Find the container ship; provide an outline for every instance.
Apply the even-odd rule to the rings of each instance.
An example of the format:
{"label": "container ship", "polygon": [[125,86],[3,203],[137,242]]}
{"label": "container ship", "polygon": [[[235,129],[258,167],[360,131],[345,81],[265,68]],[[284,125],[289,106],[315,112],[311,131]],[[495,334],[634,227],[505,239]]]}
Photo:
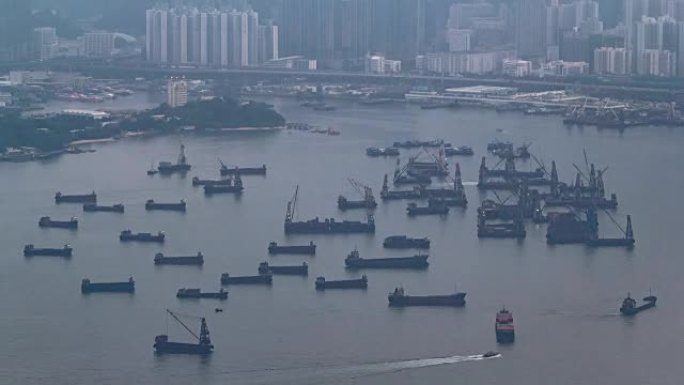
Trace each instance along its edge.
{"label": "container ship", "polygon": [[182,288],[177,291],[176,297],[180,299],[198,299],[202,298],[215,299],[226,300],[228,296],[228,292],[222,288],[217,292],[203,292],[197,288]]}
{"label": "container ship", "polygon": [[61,248],[36,248],[33,244],[25,245],[23,253],[25,257],[36,256],[52,256],[71,257],[73,249],[69,245],[65,245]]}
{"label": "container ship", "polygon": [[272,255],[283,254],[293,254],[312,255],[316,255],[316,246],[312,240],[309,245],[289,245],[285,246],[283,245],[279,245],[275,242],[270,242],[268,246],[268,253]]}
{"label": "container ship", "polygon": [[230,168],[221,162],[220,174],[221,176],[248,175],[257,175],[266,176],[267,168],[265,164],[260,167],[236,167]]}
{"label": "container ship", "polygon": [[179,173],[183,174],[187,172],[191,169],[191,165],[187,163],[187,159],[185,155],[185,149],[184,145],[180,145],[180,151],[177,163],[173,164],[173,163],[166,161],[160,162],[157,169],[160,175],[170,175],[175,173]]}
{"label": "container ship", "polygon": [[212,353],[214,347],[211,343],[209,332],[205,319],[202,317],[199,337],[172,312],[168,310],[166,311],[170,315],[188,331],[191,335],[197,339],[198,343],[170,342],[168,336],[169,335],[159,335],[155,337],[155,342],[153,346],[157,354],[178,354],[207,355]]}
{"label": "container ship", "polygon": [[495,323],[495,330],[497,343],[510,343],[514,342],[515,337],[515,333],[513,321],[513,317],[511,312],[504,308],[497,313]]}
{"label": "container ship", "polygon": [[370,234],[375,233],[375,223],[372,215],[367,215],[367,222],[355,221],[338,221],[333,218],[327,218],[323,220],[316,218],[305,221],[294,221],[298,191],[298,186],[294,196],[287,204],[286,214],[284,226],[284,230],[286,234],[339,234],[366,233]]}
{"label": "container ship", "polygon": [[124,213],[124,204],[104,205],[99,205],[92,203],[88,203],[83,205],[83,212],[107,212]]}
{"label": "container ship", "polygon": [[243,192],[244,188],[242,180],[239,174],[236,174],[233,180],[229,180],[229,182],[222,184],[208,184],[203,187],[204,194],[208,196],[215,194],[225,194],[227,193],[240,194]]}
{"label": "container ship", "polygon": [[643,298],[644,304],[637,306],[637,302],[628,293],[627,297],[624,299],[620,308],[620,312],[626,316],[631,316],[636,314],[642,311],[652,308],[656,306],[657,298],[656,296],[650,295]]}
{"label": "container ship", "polygon": [[204,260],[202,252],[198,252],[197,255],[191,256],[166,256],[162,253],[157,253],[154,258],[154,265],[196,265],[200,266],[204,264]]}
{"label": "container ship", "polygon": [[461,307],[465,305],[465,299],[466,293],[458,292],[453,294],[443,295],[412,296],[406,295],[403,288],[396,288],[388,295],[389,307],[396,307],[421,306],[448,306]]}
{"label": "container ship", "polygon": [[177,211],[186,212],[186,203],[184,200],[180,200],[180,202],[176,203],[158,203],[151,199],[146,201],[145,208],[148,211],[156,210],[173,211]]}
{"label": "container ship", "polygon": [[159,231],[156,235],[148,232],[134,233],[130,230],[125,230],[120,233],[119,238],[121,242],[129,242],[133,241],[142,242],[152,242],[163,243],[165,240],[165,236],[164,232]]}
{"label": "container ship", "polygon": [[118,282],[105,282],[95,283],[90,281],[90,279],[83,279],[81,285],[81,290],[83,294],[98,292],[122,292],[133,293],[135,289],[135,284],[132,276],[128,281]]}
{"label": "container ship", "polygon": [[221,274],[221,284],[224,285],[272,285],[272,274],[261,274],[254,276],[231,276],[227,273]]}
{"label": "container ship", "polygon": [[377,258],[364,259],[359,256],[359,252],[355,249],[346,257],[345,262],[346,267],[352,269],[362,269],[366,268],[375,269],[424,269],[430,265],[427,261],[429,255],[416,255],[409,257]]}
{"label": "container ship", "polygon": [[449,207],[439,200],[430,199],[427,206],[418,206],[415,202],[408,203],[406,210],[408,216],[414,216],[437,215],[447,215],[449,212]]}
{"label": "container ship", "polygon": [[277,275],[291,275],[308,276],[308,265],[305,261],[300,265],[275,266],[271,265],[267,262],[263,262],[259,264],[258,271],[260,275],[268,274]]}
{"label": "container ship", "polygon": [[391,249],[408,249],[412,248],[417,249],[430,249],[430,240],[427,238],[410,238],[405,235],[393,235],[385,238],[383,242],[383,247]]}
{"label": "container ship", "polygon": [[368,284],[368,280],[366,275],[362,275],[362,277],[358,279],[336,280],[326,280],[325,277],[318,277],[315,282],[315,289],[321,291],[329,289],[367,289]]}
{"label": "container ship", "polygon": [[56,204],[65,203],[96,203],[97,199],[95,192],[89,194],[71,195],[62,194],[60,191],[55,194],[55,200]]}
{"label": "container ship", "polygon": [[74,230],[78,228],[78,222],[77,218],[73,217],[69,220],[65,221],[53,220],[48,216],[40,217],[39,223],[39,227],[44,228],[59,228],[70,229]]}

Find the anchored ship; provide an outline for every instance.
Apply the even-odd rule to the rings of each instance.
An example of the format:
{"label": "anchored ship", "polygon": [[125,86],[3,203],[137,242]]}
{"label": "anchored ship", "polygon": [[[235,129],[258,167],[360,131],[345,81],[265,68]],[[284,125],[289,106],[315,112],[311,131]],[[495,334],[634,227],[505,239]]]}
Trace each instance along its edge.
{"label": "anchored ship", "polygon": [[191,169],[191,165],[187,163],[187,159],[185,155],[185,146],[181,144],[178,159],[176,164],[166,161],[160,162],[158,166],[158,170],[161,175],[170,175],[174,173],[185,173]]}
{"label": "anchored ship", "polygon": [[203,253],[199,252],[194,256],[166,256],[162,253],[157,253],[154,258],[155,265],[197,265],[201,266],[204,262]]}
{"label": "anchored ship", "polygon": [[294,218],[296,211],[296,206],[298,191],[298,186],[294,196],[288,203],[287,206],[284,228],[286,234],[338,234],[361,233],[375,233],[375,223],[372,215],[368,214],[367,218],[367,222],[353,221],[338,221],[333,218],[327,218],[323,220],[316,218],[305,221],[295,221]]}
{"label": "anchored ship", "polygon": [[65,221],[53,220],[48,216],[40,217],[39,223],[39,227],[44,228],[59,228],[70,229],[74,230],[78,228],[78,222],[77,218],[73,217],[69,220]]}
{"label": "anchored ship", "polygon": [[98,205],[94,203],[88,203],[83,205],[83,212],[107,212],[124,213],[124,204],[104,205]]}
{"label": "anchored ship", "polygon": [[293,275],[308,276],[308,265],[305,261],[300,265],[275,266],[271,265],[267,262],[263,262],[259,264],[258,273],[261,275],[267,274],[268,275]]}
{"label": "anchored ship", "polygon": [[203,292],[197,288],[182,288],[177,291],[176,297],[180,299],[197,299],[204,298],[225,300],[228,296],[228,292],[222,288],[217,292]]}
{"label": "anchored ship", "polygon": [[329,289],[366,289],[368,285],[368,280],[366,275],[362,275],[362,277],[358,279],[334,280],[326,280],[325,277],[318,277],[315,282],[315,289],[321,291]]}
{"label": "anchored ship", "polygon": [[650,294],[646,297],[643,298],[644,304],[637,306],[637,302],[633,299],[629,293],[623,301],[619,311],[626,316],[631,316],[636,314],[642,311],[655,307],[657,301],[657,297]]}
{"label": "anchored ship", "polygon": [[209,196],[215,194],[229,193],[240,194],[243,192],[244,188],[242,180],[240,174],[235,174],[233,180],[228,180],[229,182],[222,184],[208,184],[203,187],[205,195]]}
{"label": "anchored ship", "polygon": [[132,276],[128,281],[118,282],[105,282],[95,283],[90,281],[90,279],[83,279],[81,285],[81,291],[85,294],[97,292],[120,292],[133,293],[135,289],[135,284]]}
{"label": "anchored ship", "polygon": [[24,256],[28,257],[33,256],[52,256],[71,257],[73,249],[69,245],[65,245],[61,248],[36,248],[33,244],[29,244],[24,246]]}
{"label": "anchored ship", "polygon": [[427,261],[429,255],[416,255],[409,257],[376,258],[365,259],[360,257],[358,250],[354,249],[345,259],[345,264],[347,268],[354,269],[372,268],[381,269],[423,269],[427,268],[429,264]]}
{"label": "anchored ship", "polygon": [[338,208],[343,211],[350,209],[361,209],[372,210],[377,207],[377,202],[376,202],[371,188],[351,178],[347,178],[349,182],[358,193],[363,196],[363,200],[349,200],[344,196],[340,195],[337,202]]}
{"label": "anchored ship", "polygon": [[427,238],[410,238],[405,235],[395,235],[386,237],[383,242],[383,247],[393,249],[407,249],[411,248],[420,249],[430,249],[430,240]]}
{"label": "anchored ship", "polygon": [[272,285],[272,274],[261,274],[253,276],[231,276],[227,273],[223,273],[221,276],[221,285],[249,285],[253,284],[258,285]]}
{"label": "anchored ship", "polygon": [[465,305],[465,299],[466,293],[462,292],[458,292],[453,294],[443,295],[410,296],[405,294],[404,288],[396,288],[388,295],[389,307],[396,307],[421,306],[448,306],[461,307]]}
{"label": "anchored ship", "polygon": [[418,189],[406,190],[389,190],[388,180],[388,176],[386,173],[384,176],[382,188],[380,195],[382,200],[392,200],[415,199],[421,199],[421,194]]}
{"label": "anchored ship", "polygon": [[170,315],[190,333],[199,342],[195,343],[175,342],[170,342],[167,335],[159,335],[155,337],[154,349],[157,354],[182,354],[205,355],[212,353],[214,347],[211,343],[209,332],[205,318],[201,318],[200,334],[198,336],[174,314],[174,313],[167,309],[167,313]]}
{"label": "anchored ship", "polygon": [[151,199],[146,201],[145,208],[148,211],[156,210],[175,211],[179,211],[186,212],[186,203],[184,200],[180,200],[180,202],[176,203],[158,203]]}
{"label": "anchored ship", "polygon": [[515,333],[512,313],[503,307],[496,315],[495,326],[495,331],[496,335],[497,343],[510,343],[514,342],[515,337]]}
{"label": "anchored ship", "polygon": [[412,216],[437,215],[448,215],[450,208],[440,200],[430,199],[427,206],[418,206],[415,202],[408,203],[406,210],[407,211],[407,215]]}
{"label": "anchored ship", "polygon": [[55,201],[57,204],[64,203],[94,203],[98,200],[95,192],[89,194],[71,195],[62,194],[60,191],[55,194]]}
{"label": "anchored ship", "polygon": [[260,175],[265,176],[267,169],[265,164],[260,167],[234,167],[230,168],[221,162],[221,166],[220,173],[221,176],[238,175]]}
{"label": "anchored ship", "polygon": [[311,255],[315,255],[316,251],[316,246],[312,240],[309,245],[293,245],[283,246],[279,245],[275,242],[270,242],[268,248],[268,253],[272,255],[283,254],[296,254]]}
{"label": "anchored ship", "polygon": [[192,186],[197,187],[197,186],[218,185],[232,184],[232,183],[231,179],[219,179],[215,180],[207,179],[201,179],[197,177],[193,177],[192,180]]}
{"label": "anchored ship", "polygon": [[163,243],[165,240],[165,233],[160,231],[156,235],[148,232],[134,233],[130,230],[125,230],[120,233],[119,238],[121,242],[129,242],[133,241],[142,242],[154,242]]}

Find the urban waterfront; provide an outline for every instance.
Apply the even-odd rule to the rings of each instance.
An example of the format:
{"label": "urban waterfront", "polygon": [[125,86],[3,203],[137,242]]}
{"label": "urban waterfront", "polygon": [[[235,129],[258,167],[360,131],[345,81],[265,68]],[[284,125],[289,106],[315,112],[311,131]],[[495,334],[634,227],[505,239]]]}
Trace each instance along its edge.
{"label": "urban waterfront", "polygon": [[[469,109],[423,110],[407,104],[368,106],[336,101],[337,111],[311,111],[292,99],[268,99],[290,121],[305,122],[342,131],[340,137],[294,132],[124,140],[97,147],[95,153],[66,156],[50,161],[0,165],[5,182],[0,187],[3,228],[0,239],[1,328],[7,331],[1,349],[0,381],[9,383],[108,384],[132,383],[171,384],[231,382],[238,384],[421,384],[425,383],[536,384],[677,384],[684,373],[677,361],[682,340],[676,326],[684,314],[676,301],[684,286],[679,276],[684,265],[678,252],[681,212],[676,200],[684,187],[680,173],[684,133],[678,128],[638,127],[623,132],[563,126],[557,118]],[[632,214],[637,242],[635,250],[611,249],[590,250],[582,246],[546,246],[545,227],[528,224],[526,240],[477,240],[476,209],[481,198],[474,184],[487,143],[495,139],[531,144],[530,150],[548,166],[555,159],[562,181],[574,180],[573,164],[584,165],[583,149],[599,168],[610,166],[605,176],[607,193],[617,192],[620,203],[616,219]],[[393,172],[395,160],[366,158],[365,147],[388,145],[397,140],[441,138],[455,145],[473,146],[475,157],[449,159],[460,163],[470,205],[465,210],[453,209],[448,217],[407,218],[404,201],[381,203],[375,213],[378,232],[373,236],[284,236],[285,206],[299,184],[298,218],[327,217],[362,219],[362,212],[337,212],[337,195],[354,196],[347,176],[372,186],[377,197],[384,174]],[[316,293],[313,280],[321,274],[330,279],[359,277],[344,269],[344,257],[357,246],[362,256],[408,255],[412,252],[382,250],[382,238],[394,234],[431,237],[430,266],[426,271],[371,271],[368,291]],[[166,307],[181,314],[206,315],[216,352],[209,358],[154,356],[153,337],[167,331]],[[176,300],[175,291],[182,286],[218,290],[220,273],[253,274],[262,260],[278,264],[309,263],[309,277],[275,277],[273,287],[230,287],[227,302]],[[192,176],[218,178],[219,158],[228,165],[269,167],[267,177],[244,177],[245,191],[241,197],[223,196],[206,197],[189,183]],[[457,309],[388,309],[386,295],[398,285],[415,295],[467,291],[467,306]],[[126,214],[82,213],[79,205],[54,205],[54,192],[85,193],[95,190],[102,204],[125,203]],[[136,295],[80,295],[80,280],[87,277],[96,281],[123,280],[131,276],[136,279]],[[145,175],[151,161],[174,160],[181,142],[193,167],[187,178]],[[661,299],[657,308],[630,319],[619,317],[618,308],[627,291],[640,298],[651,289]],[[514,345],[497,347],[493,330],[495,313],[504,305],[514,313],[518,336]],[[270,241],[304,243],[313,240],[319,245],[316,257],[268,256],[265,248]],[[21,248],[28,243],[42,245],[72,244],[75,255],[69,260],[21,256]],[[163,246],[119,244],[118,233],[127,227],[135,231],[166,231],[168,240]],[[158,250],[170,255],[204,253],[204,267],[155,267],[151,259]],[[39,229],[36,222],[43,214],[65,219],[77,214],[81,222],[78,232]],[[188,213],[144,212],[144,202],[151,198],[161,201],[188,200]],[[619,230],[602,214],[600,233],[615,236]],[[179,340],[188,334],[169,320],[169,335]],[[498,349],[503,356],[483,361],[471,356]],[[518,168],[533,169],[538,165],[531,159]],[[199,319],[188,322],[196,330]]]}

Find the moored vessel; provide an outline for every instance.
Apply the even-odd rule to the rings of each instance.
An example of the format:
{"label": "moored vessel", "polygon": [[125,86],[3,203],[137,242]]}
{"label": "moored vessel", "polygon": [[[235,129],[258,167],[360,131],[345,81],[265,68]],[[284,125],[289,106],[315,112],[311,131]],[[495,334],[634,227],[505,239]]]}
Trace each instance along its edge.
{"label": "moored vessel", "polygon": [[88,194],[73,194],[71,195],[63,194],[60,192],[55,193],[55,201],[57,204],[64,203],[94,203],[98,200],[95,192]]}
{"label": "moored vessel", "polygon": [[321,276],[316,278],[315,284],[315,288],[320,291],[330,289],[366,289],[368,285],[368,280],[366,275],[362,275],[361,278],[356,279],[336,280],[326,280],[326,278]]}
{"label": "moored vessel", "polygon": [[362,269],[366,268],[375,269],[424,269],[430,265],[427,261],[429,255],[416,255],[408,257],[375,258],[361,258],[357,249],[355,249],[345,258],[345,264],[348,269]]}
{"label": "moored vessel", "polygon": [[228,292],[222,288],[217,292],[204,292],[197,288],[182,288],[177,291],[176,297],[180,299],[197,299],[204,298],[225,300],[228,296]]}
{"label": "moored vessel", "polygon": [[121,242],[129,242],[133,241],[142,242],[152,242],[163,243],[165,240],[165,233],[160,231],[156,234],[154,234],[147,232],[134,233],[130,230],[123,230],[120,234],[119,238]]}
{"label": "moored vessel", "polygon": [[272,274],[269,273],[265,274],[261,274],[253,276],[232,276],[227,273],[223,273],[220,280],[222,285],[272,285]]}
{"label": "moored vessel", "polygon": [[128,281],[116,282],[91,282],[90,279],[83,279],[81,285],[81,291],[85,294],[97,292],[120,292],[133,293],[135,290],[135,284],[132,276]]}
{"label": "moored vessel", "polygon": [[496,315],[495,326],[496,339],[498,343],[510,343],[514,342],[515,337],[515,333],[512,313],[503,307]]}
{"label": "moored vessel", "polygon": [[201,318],[200,334],[198,336],[173,313],[167,309],[167,313],[173,317],[178,322],[199,342],[195,343],[175,342],[169,341],[168,335],[159,335],[155,337],[154,349],[157,354],[181,354],[204,355],[212,353],[214,347],[211,343],[208,329],[205,318]]}
{"label": "moored vessel", "polygon": [[102,205],[98,205],[94,203],[87,203],[83,205],[83,212],[107,212],[124,213],[124,204]]}
{"label": "moored vessel", "polygon": [[25,245],[23,252],[25,257],[36,256],[52,256],[71,257],[73,249],[69,245],[65,245],[61,248],[36,248],[33,244]]}
{"label": "moored vessel", "polygon": [[203,254],[198,251],[197,255],[191,256],[166,256],[162,253],[155,254],[154,261],[154,265],[196,265],[201,266],[204,262]]}
{"label": "moored vessel", "polygon": [[268,248],[268,253],[272,255],[283,254],[296,254],[311,255],[315,255],[316,251],[316,246],[312,240],[308,245],[278,245],[277,242],[270,242]]}
{"label": "moored vessel", "polygon": [[305,262],[299,265],[283,265],[277,266],[271,265],[267,262],[263,262],[259,264],[258,271],[260,275],[266,274],[281,275],[291,275],[308,276],[308,264]]}
{"label": "moored vessel", "polygon": [[410,296],[405,294],[404,288],[396,288],[388,295],[389,307],[396,307],[421,306],[448,306],[461,307],[465,305],[465,299],[466,293],[462,292],[458,292],[453,294],[443,295]]}
{"label": "moored vessel", "polygon": [[49,216],[45,216],[40,218],[39,223],[39,227],[44,228],[59,228],[70,229],[74,230],[78,228],[78,218],[73,217],[69,220],[64,221],[56,220],[52,220]]}

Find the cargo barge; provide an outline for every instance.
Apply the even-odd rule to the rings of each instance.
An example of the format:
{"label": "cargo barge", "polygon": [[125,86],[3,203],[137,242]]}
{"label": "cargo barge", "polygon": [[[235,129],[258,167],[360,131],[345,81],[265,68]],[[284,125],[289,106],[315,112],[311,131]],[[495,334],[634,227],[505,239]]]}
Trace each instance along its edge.
{"label": "cargo barge", "polygon": [[428,255],[416,255],[409,257],[372,258],[367,259],[360,257],[358,250],[355,249],[346,257],[345,262],[346,267],[350,269],[426,269],[429,265],[428,260]]}
{"label": "cargo barge", "polygon": [[187,163],[187,159],[185,155],[185,145],[180,145],[180,151],[176,165],[167,161],[160,161],[157,169],[160,175],[170,175],[176,173],[186,174],[191,168],[191,165]]}
{"label": "cargo barge", "polygon": [[154,265],[195,265],[202,266],[204,263],[203,253],[199,252],[198,251],[197,255],[191,256],[166,256],[162,253],[155,254],[154,261]]}
{"label": "cargo barge", "polygon": [[229,179],[218,179],[214,180],[208,179],[201,179],[197,177],[193,177],[192,180],[192,186],[197,187],[201,186],[216,185],[221,185],[232,184],[232,181]]}
{"label": "cargo barge", "polygon": [[33,244],[25,245],[23,252],[25,257],[36,256],[50,256],[71,257],[73,249],[69,245],[65,245],[61,248],[36,248]]}
{"label": "cargo barge", "polygon": [[427,238],[410,238],[405,235],[393,235],[385,238],[383,242],[383,247],[391,249],[408,249],[412,248],[417,249],[430,249],[430,240]]}
{"label": "cargo barge", "polygon": [[403,288],[396,288],[388,296],[389,307],[429,306],[446,306],[461,307],[465,305],[465,299],[466,293],[462,292],[458,292],[453,294],[443,295],[410,296],[406,295]]}
{"label": "cargo barge", "polygon": [[104,205],[98,205],[93,203],[83,204],[83,212],[107,212],[124,213],[124,204]]}
{"label": "cargo barge", "polygon": [[83,279],[81,285],[81,292],[85,294],[97,292],[120,292],[133,293],[135,290],[135,284],[132,276],[128,281],[118,282],[101,282],[99,283],[91,282],[90,279]]}
{"label": "cargo barge", "polygon": [[296,254],[311,255],[315,255],[316,251],[316,246],[312,240],[309,245],[297,245],[281,246],[274,242],[270,242],[268,248],[268,253],[272,255],[283,254]]}
{"label": "cargo barge", "polygon": [[177,291],[176,297],[180,299],[198,299],[202,298],[209,299],[215,299],[226,300],[228,296],[228,292],[222,288],[217,292],[203,292],[197,288],[182,288]]}
{"label": "cargo barge", "polygon": [[40,217],[39,223],[39,227],[44,228],[59,228],[75,230],[78,228],[78,222],[77,218],[73,217],[69,220],[65,221],[53,220],[48,216]]}
{"label": "cargo barge", "polygon": [[165,240],[165,233],[160,231],[156,235],[148,232],[134,233],[130,230],[125,230],[120,233],[119,238],[121,242],[130,242],[134,241],[139,242],[152,242],[163,243]]}
{"label": "cargo barge", "polygon": [[95,192],[88,194],[83,194],[77,195],[79,194],[69,195],[63,194],[60,191],[55,194],[55,204],[66,203],[96,203],[97,199]]}
{"label": "cargo barge", "polygon": [[145,208],[148,211],[158,210],[162,211],[175,211],[186,212],[186,203],[184,200],[180,200],[180,202],[176,203],[171,202],[167,203],[158,203],[151,199],[146,201]]}
{"label": "cargo barge", "polygon": [[284,225],[285,234],[343,234],[362,233],[371,234],[375,233],[375,223],[372,215],[367,215],[367,222],[355,221],[338,221],[333,218],[327,218],[323,220],[316,218],[305,221],[294,221],[298,191],[298,186],[294,196],[287,204],[286,215]]}
{"label": "cargo barge", "polygon": [[275,266],[271,265],[267,262],[263,262],[259,264],[258,271],[260,275],[268,274],[277,275],[291,275],[308,276],[308,265],[305,261],[300,265]]}
{"label": "cargo barge", "polygon": [[363,275],[360,279],[334,280],[326,280],[325,277],[317,277],[315,284],[315,290],[321,291],[331,289],[367,289],[368,283],[367,275]]}
{"label": "cargo barge", "polygon": [[656,306],[657,298],[656,296],[650,295],[643,298],[644,304],[637,306],[637,302],[628,293],[627,297],[624,299],[620,308],[620,312],[626,316],[632,316],[642,311],[652,308]]}
{"label": "cargo barge", "polygon": [[261,274],[253,276],[231,276],[227,273],[222,273],[220,281],[222,285],[272,285],[272,274]]}
{"label": "cargo barge", "polygon": [[222,165],[220,171],[220,176],[228,176],[243,175],[241,176],[250,175],[256,175],[265,176],[267,169],[266,165],[262,165],[261,167],[236,167],[230,168],[223,164]]}
{"label": "cargo barge", "polygon": [[232,180],[228,180],[228,182],[221,184],[212,184],[204,185],[203,189],[205,195],[209,196],[215,194],[224,194],[228,193],[237,194],[241,194],[244,189],[243,183],[240,175],[238,173]]}

